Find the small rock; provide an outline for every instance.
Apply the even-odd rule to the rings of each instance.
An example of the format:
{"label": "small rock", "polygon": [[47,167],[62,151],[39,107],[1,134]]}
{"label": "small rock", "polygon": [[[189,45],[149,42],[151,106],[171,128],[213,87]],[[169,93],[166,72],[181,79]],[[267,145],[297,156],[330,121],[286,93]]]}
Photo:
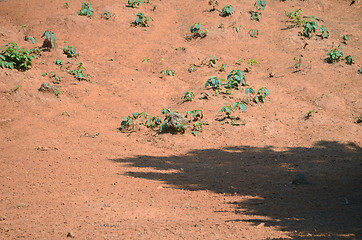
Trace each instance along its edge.
{"label": "small rock", "polygon": [[68,237],[71,238],[75,238],[75,234],[71,232],[68,232],[67,237],[68,239]]}
{"label": "small rock", "polygon": [[298,173],[300,174],[297,174],[294,178],[292,182],[292,184],[310,184],[312,183],[308,181],[306,177],[303,173]]}
{"label": "small rock", "polygon": [[181,124],[185,127],[188,128],[190,127],[188,120],[181,114],[176,112],[172,112],[169,117],[168,124],[170,128],[177,132],[178,130],[178,125]]}
{"label": "small rock", "polygon": [[19,205],[18,203],[16,207],[19,208],[24,208],[28,206],[26,203],[19,203]]}
{"label": "small rock", "polygon": [[60,91],[58,87],[54,85],[52,85],[48,83],[42,83],[41,87],[38,90],[42,92],[48,92],[57,94]]}
{"label": "small rock", "polygon": [[1,216],[0,219],[0,221],[2,221],[6,220],[6,216]]}

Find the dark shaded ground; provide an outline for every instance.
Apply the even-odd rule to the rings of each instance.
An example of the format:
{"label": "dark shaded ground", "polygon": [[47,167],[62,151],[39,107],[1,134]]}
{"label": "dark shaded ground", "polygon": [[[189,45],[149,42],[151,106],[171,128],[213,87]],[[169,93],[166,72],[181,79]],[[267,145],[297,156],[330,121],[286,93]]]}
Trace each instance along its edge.
{"label": "dark shaded ground", "polygon": [[[346,144],[323,141],[310,148],[290,148],[284,151],[276,151],[270,146],[263,148],[245,146],[220,149],[196,150],[182,156],[162,157],[140,156],[136,158],[120,159],[111,159],[115,162],[128,163],[132,167],[150,168],[150,172],[128,172],[127,174],[134,177],[163,181],[177,188],[194,191],[201,190],[209,190],[217,193],[236,194],[242,196],[255,196],[240,202],[228,202],[235,205],[235,218],[227,221],[246,221],[238,219],[238,214],[268,216],[274,220],[269,221],[261,220],[252,222],[257,225],[264,222],[266,226],[280,226],[283,230],[295,232],[294,239],[362,239],[361,221],[362,189],[362,153],[361,148],[352,143]],[[290,184],[296,174],[301,172],[305,174],[311,184],[305,185]],[[152,170],[182,170],[177,173],[162,173],[152,172]]]}

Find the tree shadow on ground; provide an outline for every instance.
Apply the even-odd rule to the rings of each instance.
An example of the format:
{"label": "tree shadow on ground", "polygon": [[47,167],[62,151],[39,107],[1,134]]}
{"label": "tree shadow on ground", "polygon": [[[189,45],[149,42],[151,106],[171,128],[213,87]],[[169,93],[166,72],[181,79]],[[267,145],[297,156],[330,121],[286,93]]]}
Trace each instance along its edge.
{"label": "tree shadow on ground", "polygon": [[[236,194],[242,196],[247,195],[257,197],[241,202],[230,202],[235,208],[235,218],[227,221],[249,221],[256,225],[263,223],[267,226],[278,226],[282,230],[292,232],[293,239],[362,239],[361,221],[362,191],[362,149],[353,143],[347,144],[322,141],[309,148],[302,147],[290,148],[285,151],[276,151],[270,146],[264,148],[245,146],[230,147],[222,149],[194,150],[185,155],[164,157],[142,156],[124,159],[112,159],[112,161],[126,163],[133,167],[148,168],[158,170],[182,170],[176,173],[144,172],[127,172],[126,174],[135,177],[162,181],[175,187],[192,191],[203,190],[209,190],[217,193]],[[303,173],[312,184],[291,184],[292,180],[299,173]],[[264,216],[272,220],[261,220],[238,218],[238,214]]]}

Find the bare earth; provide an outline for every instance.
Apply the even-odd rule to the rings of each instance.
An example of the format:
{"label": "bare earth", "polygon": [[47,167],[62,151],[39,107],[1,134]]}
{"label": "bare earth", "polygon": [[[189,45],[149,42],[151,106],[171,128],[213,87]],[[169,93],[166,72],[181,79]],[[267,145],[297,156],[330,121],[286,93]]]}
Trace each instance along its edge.
{"label": "bare earth", "polygon": [[[268,0],[260,22],[250,20],[249,11],[253,9],[254,1],[219,0],[218,10],[231,3],[236,10],[232,16],[222,17],[208,5],[208,0],[152,0],[135,8],[126,7],[127,0],[90,1],[95,11],[92,19],[78,15],[82,1],[72,0],[66,9],[66,0],[0,0],[0,47],[12,41],[27,49],[42,46],[42,35],[47,29],[56,33],[58,48],[33,60],[33,67],[26,71],[0,69],[0,239],[7,239],[91,239],[362,239],[362,138],[361,125],[355,119],[362,116],[362,89],[360,69],[362,64],[362,2],[342,0],[318,1]],[[160,115],[164,107],[183,113],[189,110],[200,109],[209,125],[204,126],[203,132],[193,136],[189,130],[184,134],[170,132],[162,134],[144,127],[132,133],[120,132],[122,119],[136,112],[147,111],[151,116]],[[265,103],[250,104],[246,112],[236,111],[233,115],[245,123],[236,127],[226,123],[219,111],[226,103],[232,103],[241,98],[243,89],[217,95],[204,84],[212,75],[226,79],[231,69],[246,70],[246,79],[253,88],[268,87],[270,94]],[[298,34],[303,28],[288,28],[292,24],[285,14],[302,7],[305,16],[318,16],[331,34],[328,39],[306,38]],[[77,80],[54,64],[57,58],[73,64],[81,61],[92,76],[91,82]],[[64,78],[59,86],[62,96],[37,91],[43,82],[51,83],[52,79],[41,75],[52,71]],[[324,62],[328,52],[340,44],[344,54],[355,56],[355,63],[349,66],[345,60],[331,64]],[[199,22],[209,31],[208,37],[185,41],[191,26]],[[191,64],[198,64],[210,54],[220,58],[215,67],[204,66],[191,73],[187,71]],[[153,19],[146,28],[132,26],[138,11]],[[76,59],[67,58],[62,49],[69,45],[75,46],[79,55]],[[290,184],[298,173],[303,173],[311,184]],[[185,102],[181,98],[186,91],[193,91],[196,96],[193,101]],[[35,44],[25,40],[22,25],[26,25],[28,34],[39,41]],[[161,70],[175,69],[175,76],[162,77]],[[108,21],[100,17],[105,9],[114,14]],[[295,72],[295,58],[301,58],[302,71]],[[248,33],[250,29],[259,29],[259,38],[252,38]],[[210,100],[200,99],[200,93],[205,91],[211,94]],[[217,65],[228,64],[226,72],[219,72]],[[342,43],[344,34],[351,36],[348,45]],[[246,59],[255,59],[259,63],[250,66]],[[238,64],[239,58],[246,60]]]}

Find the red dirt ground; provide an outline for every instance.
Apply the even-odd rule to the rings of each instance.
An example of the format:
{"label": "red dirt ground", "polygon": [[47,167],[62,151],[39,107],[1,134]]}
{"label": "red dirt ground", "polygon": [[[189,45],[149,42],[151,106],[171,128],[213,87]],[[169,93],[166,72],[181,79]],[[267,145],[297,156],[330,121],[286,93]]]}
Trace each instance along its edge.
{"label": "red dirt ground", "polygon": [[[27,72],[0,68],[0,239],[64,239],[68,237],[79,239],[362,239],[361,215],[362,199],[362,132],[356,118],[362,116],[361,52],[362,10],[360,1],[334,0],[326,1],[268,0],[260,22],[249,20],[254,1],[220,0],[218,10],[231,3],[237,11],[229,17],[220,17],[217,11],[211,12],[207,0],[151,0],[136,9],[125,7],[127,0],[90,1],[95,11],[94,19],[77,15],[82,1],[72,0],[67,10],[65,0],[44,1],[0,0],[0,47],[12,41],[28,49],[42,46],[41,36],[47,29],[56,33],[58,48],[42,54]],[[209,123],[199,135],[193,136],[189,131],[184,134],[159,133],[146,128],[130,133],[119,131],[123,118],[135,112],[147,111],[151,116],[160,115],[163,107],[182,112],[195,109],[203,109],[204,119]],[[244,70],[247,66],[251,70],[245,74],[248,83],[256,89],[267,87],[271,92],[265,103],[251,104],[246,112],[234,112],[246,125],[236,126],[219,121],[222,115],[218,112],[225,103],[233,103],[242,96],[241,91],[215,96],[212,90],[204,88],[206,80],[212,76],[225,78],[232,69]],[[285,29],[292,24],[284,13],[293,11],[302,7],[306,16],[318,15],[331,33],[328,39],[307,39],[297,34],[302,28]],[[92,76],[91,82],[78,81],[54,64],[58,58],[71,63],[82,62]],[[63,77],[60,96],[37,91],[43,82],[52,82],[41,74],[52,71]],[[217,68],[202,67],[191,73],[187,72],[190,64],[198,64],[210,54],[220,58],[216,65],[228,63],[227,72],[220,73]],[[355,64],[347,65],[345,60],[331,64],[324,62],[328,52],[339,45],[343,45],[343,54],[355,56]],[[184,40],[195,22],[200,22],[210,33],[203,39]],[[131,26],[139,11],[153,18],[148,28]],[[61,49],[72,44],[80,55],[76,60],[67,58]],[[290,183],[298,173],[303,173],[312,184],[296,185]],[[39,40],[35,45],[25,41],[22,25],[26,25],[29,35]],[[193,91],[196,96],[192,102],[183,102],[181,96],[187,91]],[[302,55],[302,71],[294,72],[295,59]],[[163,69],[175,69],[175,76],[160,77]],[[108,21],[100,17],[105,9],[115,14]],[[259,61],[251,67],[245,62],[237,64],[239,58]],[[198,99],[203,90],[213,94],[209,100]],[[250,29],[259,29],[259,38],[251,38],[248,33]],[[344,34],[349,34],[350,40],[347,45],[341,43]],[[306,118],[310,110],[316,111]],[[20,84],[20,90],[12,90]]]}

